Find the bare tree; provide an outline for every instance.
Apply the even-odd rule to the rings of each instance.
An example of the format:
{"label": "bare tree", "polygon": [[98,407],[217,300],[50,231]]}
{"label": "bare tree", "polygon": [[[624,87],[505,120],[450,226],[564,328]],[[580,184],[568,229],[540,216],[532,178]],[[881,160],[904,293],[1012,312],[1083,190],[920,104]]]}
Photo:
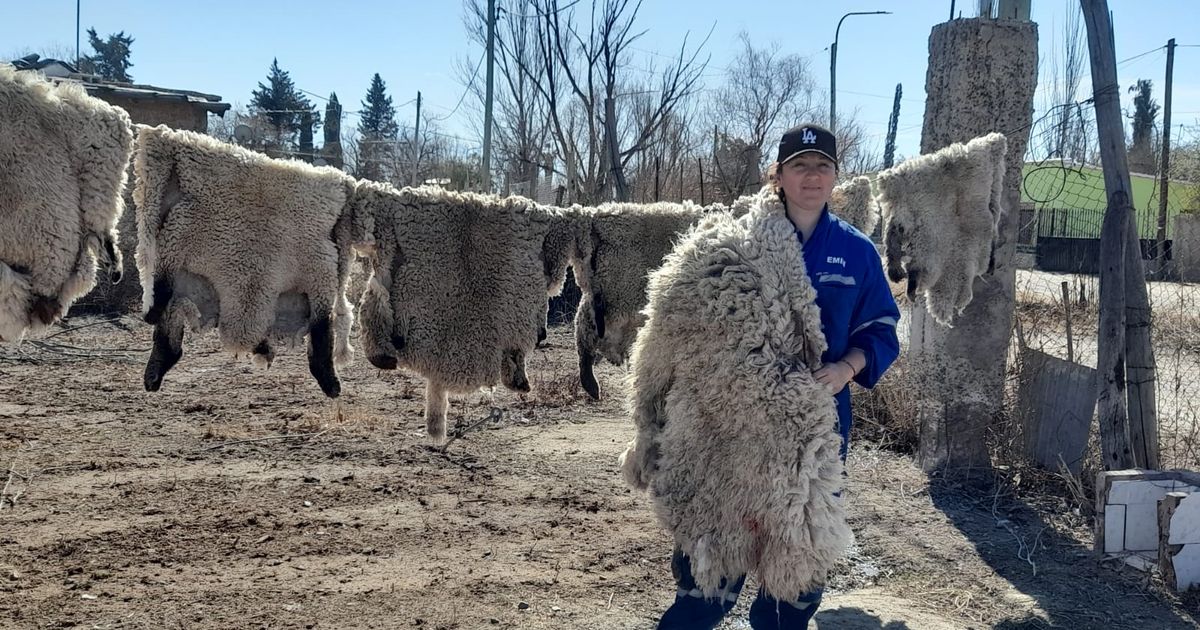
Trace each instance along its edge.
{"label": "bare tree", "polygon": [[[574,2],[560,6],[559,0],[529,0],[524,11],[536,21],[536,41],[540,64],[518,68],[528,74],[535,94],[542,100],[550,123],[550,133],[575,201],[590,203],[609,198],[624,200],[631,198],[626,169],[654,142],[673,111],[695,94],[708,59],[699,60],[703,42],[689,53],[686,38],[651,87],[641,86],[629,77],[630,47],[646,33],[633,30],[641,0],[603,0],[592,3],[587,24],[576,23]],[[644,92],[656,94],[646,116],[637,116],[637,101],[628,98]]]}
{"label": "bare tree", "polygon": [[[679,201],[698,198],[698,175],[696,171],[696,157],[700,143],[695,132],[696,106],[694,100],[681,104],[666,117],[655,140],[630,163],[631,200],[668,200]],[[646,93],[630,97],[635,100],[635,114],[630,125],[635,127],[643,125],[645,118],[654,114],[654,93]]]}
{"label": "bare tree", "polygon": [[[291,157],[291,152],[275,146],[273,142],[277,130],[263,114],[254,112],[247,105],[237,103],[221,117],[209,113],[208,119],[207,134],[221,141],[236,144],[245,148],[264,153],[268,153],[274,157]],[[245,125],[245,135],[239,139],[235,134],[235,129]]]}
{"label": "bare tree", "polygon": [[1077,3],[1068,8],[1065,22],[1061,32],[1061,42],[1056,39],[1051,43],[1048,64],[1049,84],[1051,88],[1047,101],[1043,105],[1043,109],[1049,113],[1048,124],[1034,130],[1036,137],[1032,140],[1039,157],[1059,158],[1078,163],[1088,162],[1095,149],[1089,140],[1095,136],[1093,110],[1079,103],[1079,88],[1085,73],[1084,65],[1088,59],[1081,10]]}
{"label": "bare tree", "polygon": [[723,83],[715,92],[711,100],[709,116],[714,128],[713,158],[719,185],[727,197],[735,198],[757,186],[766,161],[775,157],[765,146],[767,140],[776,138],[787,128],[806,120],[816,120],[822,107],[808,60],[794,54],[781,54],[777,42],[762,48],[755,47],[748,33],[744,31],[738,35],[741,50],[725,70]]}
{"label": "bare tree", "polygon": [[[553,154],[547,150],[550,139],[546,100],[540,97],[532,82],[545,75],[545,59],[538,49],[538,30],[540,25],[535,8],[524,0],[496,0],[497,14],[495,60],[500,80],[494,95],[493,120],[493,152],[504,166],[502,175],[511,181],[533,182],[540,171],[553,167]],[[486,0],[467,0],[465,20],[470,39],[486,46]],[[476,81],[483,58],[478,64],[462,66],[461,73],[468,88],[478,100],[482,101],[484,86]],[[482,127],[482,117],[478,116],[478,125]]]}
{"label": "bare tree", "polygon": [[714,182],[719,192],[719,199],[727,204],[743,195],[754,191],[761,187],[762,181],[761,175],[762,171],[763,151],[762,143],[757,144],[714,128],[713,132],[711,160],[715,174]]}
{"label": "bare tree", "polygon": [[871,137],[867,135],[858,117],[858,113],[856,109],[853,114],[845,118],[839,115],[836,133],[838,140],[838,148],[841,176],[844,178],[848,176],[874,172],[880,170],[883,164],[883,156],[877,142],[873,142]]}
{"label": "bare tree", "polygon": [[56,42],[55,43],[38,46],[26,46],[20,47],[0,58],[0,62],[6,62],[23,58],[31,54],[36,54],[42,59],[54,59],[68,63],[78,68],[74,47]]}
{"label": "bare tree", "polygon": [[[440,120],[423,112],[418,130],[412,125],[400,125],[395,150],[390,153],[392,159],[387,170],[392,174],[391,181],[397,185],[419,185],[430,180],[436,181],[448,178],[442,171],[449,156],[466,154],[465,150],[458,146],[457,139],[443,132],[439,125]],[[481,180],[476,180],[474,184],[479,185]]]}
{"label": "bare tree", "polygon": [[[1192,182],[1200,182],[1200,124],[1185,126],[1180,130],[1178,140],[1173,141],[1170,169],[1172,179],[1177,181]],[[1192,212],[1200,212],[1200,186],[1194,186],[1185,189],[1186,193],[1183,202],[1185,210]]]}

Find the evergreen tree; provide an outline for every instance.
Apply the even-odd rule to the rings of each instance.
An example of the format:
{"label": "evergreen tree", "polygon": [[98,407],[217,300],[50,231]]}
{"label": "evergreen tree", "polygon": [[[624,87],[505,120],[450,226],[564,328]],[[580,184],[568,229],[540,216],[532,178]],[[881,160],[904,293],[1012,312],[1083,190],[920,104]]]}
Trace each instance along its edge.
{"label": "evergreen tree", "polygon": [[312,112],[303,112],[301,115],[299,148],[298,146],[299,154],[298,158],[309,163],[313,162],[314,155],[313,128],[314,123]]}
{"label": "evergreen tree", "polygon": [[358,127],[360,138],[360,177],[379,180],[384,178],[383,166],[389,156],[394,155],[394,146],[398,136],[399,128],[395,118],[395,111],[391,97],[386,94],[386,86],[379,74],[375,73],[366,97],[362,102],[363,109]]}
{"label": "evergreen tree", "polygon": [[325,111],[324,140],[322,154],[328,165],[341,170],[343,164],[343,156],[340,139],[340,126],[342,115],[342,109],[336,93],[331,93]]}
{"label": "evergreen tree", "polygon": [[1130,168],[1135,172],[1153,175],[1156,171],[1157,165],[1152,145],[1152,139],[1156,116],[1159,110],[1159,105],[1151,98],[1152,86],[1152,80],[1140,79],[1135,85],[1130,87],[1129,92],[1136,94],[1133,101],[1134,111],[1132,118],[1132,144],[1129,150],[1129,156]]}
{"label": "evergreen tree", "polygon": [[395,120],[395,110],[393,106],[391,97],[386,94],[386,85],[377,72],[373,77],[368,93],[362,103],[363,110],[358,128],[359,133],[365,136],[371,136],[382,139],[395,139],[398,135],[399,128]]}
{"label": "evergreen tree", "polygon": [[87,73],[96,74],[107,80],[126,82],[132,82],[132,78],[127,71],[133,65],[130,61],[131,46],[135,39],[121,31],[115,34],[109,34],[106,39],[101,39],[94,27],[87,30],[89,43],[96,53],[79,60],[80,70]]}
{"label": "evergreen tree", "polygon": [[319,124],[319,118],[311,102],[297,90],[288,72],[284,71],[279,67],[277,59],[273,59],[267,79],[267,84],[259,83],[258,88],[252,92],[251,107],[268,121],[275,130],[277,146],[282,146],[284,134],[292,134],[301,130],[304,114],[309,113],[313,119],[313,124]]}

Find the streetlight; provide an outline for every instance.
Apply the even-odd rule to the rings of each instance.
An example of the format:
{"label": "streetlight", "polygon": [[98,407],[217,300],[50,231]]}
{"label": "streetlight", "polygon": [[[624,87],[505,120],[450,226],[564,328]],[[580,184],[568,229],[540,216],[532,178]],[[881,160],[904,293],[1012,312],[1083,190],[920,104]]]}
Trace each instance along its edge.
{"label": "streetlight", "polygon": [[892,14],[888,11],[874,11],[872,12],[852,12],[844,14],[839,21],[835,33],[835,39],[831,47],[831,66],[830,70],[831,76],[830,99],[830,132],[836,132],[836,73],[837,43],[842,23],[847,17],[854,15],[877,15]]}

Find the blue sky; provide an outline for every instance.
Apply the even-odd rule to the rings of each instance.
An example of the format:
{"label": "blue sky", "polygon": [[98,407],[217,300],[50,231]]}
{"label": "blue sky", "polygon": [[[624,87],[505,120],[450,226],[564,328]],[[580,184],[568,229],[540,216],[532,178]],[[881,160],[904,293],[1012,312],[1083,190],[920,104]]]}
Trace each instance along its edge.
{"label": "blue sky", "polygon": [[[448,116],[464,92],[458,67],[475,65],[483,50],[467,41],[460,1],[365,0],[330,3],[305,0],[267,2],[216,0],[188,4],[145,0],[82,0],[82,28],[94,27],[102,34],[123,30],[134,37],[131,72],[137,82],[220,94],[228,102],[245,104],[274,57],[302,89],[322,95],[335,91],[347,109],[357,109],[374,71],[384,77],[402,120],[412,120],[415,104],[407,103],[421,90],[424,106],[435,116]],[[827,90],[829,78],[829,48],[839,16],[848,11],[890,10],[892,15],[849,17],[842,26],[838,59],[838,109],[841,117],[856,110],[872,141],[882,145],[896,82],[904,85],[898,152],[910,156],[918,150],[923,109],[928,37],[932,26],[949,18],[949,1],[759,2],[644,0],[637,24],[648,31],[636,47],[646,60],[674,52],[685,35],[697,43],[712,29],[706,49],[712,56],[705,80],[713,87],[736,50],[736,34],[745,29],[758,46],[777,41],[783,49],[808,58],[820,87]],[[1115,22],[1117,56],[1120,61],[1162,47],[1171,36],[1182,45],[1200,45],[1200,21],[1195,0],[1110,0]],[[6,1],[0,26],[0,55],[47,47],[74,50],[75,0]],[[1200,117],[1200,47],[1176,49],[1173,126],[1198,124]],[[1053,40],[1059,40],[1066,10],[1076,5],[1068,0],[1034,0],[1033,17],[1039,26],[1042,63]],[[1161,104],[1166,50],[1158,50],[1120,65],[1119,76],[1123,89],[1139,78],[1153,79],[1156,98]],[[478,142],[465,110],[461,110],[440,123],[444,131]],[[972,0],[957,0],[967,15],[976,3]],[[1085,79],[1081,92],[1090,93],[1090,79]],[[82,49],[90,52],[84,35]]]}

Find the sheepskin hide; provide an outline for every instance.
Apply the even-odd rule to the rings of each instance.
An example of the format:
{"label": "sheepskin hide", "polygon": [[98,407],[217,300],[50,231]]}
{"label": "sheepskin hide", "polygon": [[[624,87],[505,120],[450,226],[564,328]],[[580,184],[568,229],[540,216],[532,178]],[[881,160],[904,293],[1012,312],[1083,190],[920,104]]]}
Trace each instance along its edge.
{"label": "sheepskin hide", "polygon": [[955,143],[936,152],[911,159],[880,173],[877,180],[879,201],[885,221],[885,245],[889,277],[896,283],[907,277],[909,296],[924,293],[928,311],[936,321],[947,326],[972,300],[974,278],[989,272],[1001,211],[1007,141],[1002,134],[992,133],[963,144]]}
{"label": "sheepskin hide", "polygon": [[[191,315],[169,314],[172,322],[187,320],[193,329],[218,326],[224,349],[239,354],[253,352],[257,363],[269,362],[272,356],[261,344],[266,338],[303,338],[311,322],[332,319],[336,363],[343,364],[350,358],[349,334],[353,311],[345,297],[354,245],[369,240],[370,218],[350,213],[354,181],[336,169],[287,160],[278,160],[196,133],[139,125],[135,163],[136,186],[134,191],[139,237],[136,258],[143,288],[143,312],[148,315],[155,309],[179,309]],[[171,287],[168,304],[156,292]]]}
{"label": "sheepskin hide", "polygon": [[648,273],[657,268],[680,237],[705,214],[705,209],[690,203],[682,204],[662,202],[653,204],[609,203],[597,207],[590,213],[590,237],[580,242],[580,251],[572,260],[572,270],[583,295],[575,317],[576,344],[580,359],[581,379],[585,390],[594,398],[599,398],[599,389],[590,367],[601,357],[619,366],[627,359],[637,330],[645,320],[646,287]]}
{"label": "sheepskin hide", "polygon": [[835,187],[832,192],[829,204],[831,210],[839,217],[852,225],[864,234],[869,236],[874,230],[878,221],[879,214],[875,200],[871,190],[871,181],[866,177],[859,176]]}
{"label": "sheepskin hide", "polygon": [[360,183],[356,202],[371,207],[375,222],[375,250],[372,277],[362,299],[360,313],[364,351],[373,365],[387,369],[405,367],[427,378],[426,421],[429,434],[436,439],[444,438],[447,394],[500,384],[519,391],[529,391],[524,362],[544,328],[548,294],[561,290],[570,253],[575,250],[582,224],[579,212],[541,206],[521,197],[504,198],[448,191],[431,187],[395,189],[387,185]]}
{"label": "sheepskin hide", "polygon": [[729,211],[735,218],[739,218],[748,214],[754,201],[760,193],[752,193],[754,194],[745,195],[736,199],[730,204]]}
{"label": "sheepskin hide", "polygon": [[114,282],[120,279],[121,260],[115,225],[124,208],[121,196],[133,142],[129,118],[124,110],[87,95],[80,85],[69,82],[54,84],[35,72],[18,72],[9,65],[0,65],[0,276],[0,341],[18,341],[28,332],[37,332],[60,318],[75,300],[94,287],[97,257],[103,262]]}
{"label": "sheepskin hide", "polygon": [[632,356],[632,407],[637,436],[622,456],[621,467],[628,484],[650,490],[658,516],[690,559],[698,585],[709,596],[716,592],[720,579],[754,572],[768,593],[788,602],[819,585],[852,538],[838,493],[843,485],[834,397],[811,376],[826,348],[814,295],[793,227],[776,195],[766,190],[754,198],[749,213],[740,220],[724,214],[706,217],[690,232],[650,277],[648,320],[637,337]]}

